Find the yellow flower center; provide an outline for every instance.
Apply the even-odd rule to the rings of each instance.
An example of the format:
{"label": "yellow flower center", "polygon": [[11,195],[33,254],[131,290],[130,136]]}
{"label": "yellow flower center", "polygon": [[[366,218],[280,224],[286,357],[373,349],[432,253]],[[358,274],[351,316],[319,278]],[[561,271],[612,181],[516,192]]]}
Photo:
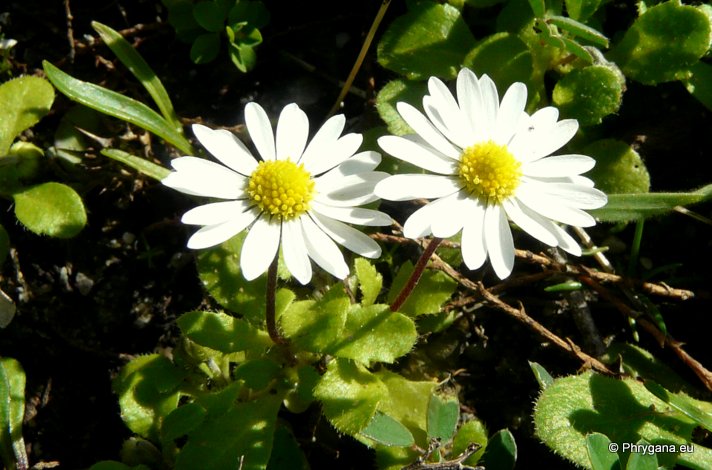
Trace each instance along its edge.
{"label": "yellow flower center", "polygon": [[293,219],[305,213],[309,208],[309,204],[314,195],[314,183],[309,172],[305,170],[303,164],[298,165],[289,160],[281,160],[277,161],[261,161],[248,179],[247,192],[252,201],[263,211],[281,219]]}
{"label": "yellow flower center", "polygon": [[479,143],[465,149],[461,157],[458,173],[463,184],[468,191],[483,202],[492,201],[499,203],[513,195],[519,184],[522,173],[520,169],[521,164],[508,150],[506,146],[500,145],[492,141],[488,141],[483,143]]}

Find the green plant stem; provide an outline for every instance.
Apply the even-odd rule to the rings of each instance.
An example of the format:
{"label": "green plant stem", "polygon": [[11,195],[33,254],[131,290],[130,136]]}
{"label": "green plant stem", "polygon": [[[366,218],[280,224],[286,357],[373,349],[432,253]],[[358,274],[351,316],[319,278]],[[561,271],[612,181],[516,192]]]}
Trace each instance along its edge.
{"label": "green plant stem", "polygon": [[266,323],[269,336],[274,343],[278,345],[287,345],[287,339],[282,336],[276,325],[276,288],[277,280],[278,256],[275,256],[275,258],[268,269],[267,277],[266,296]]}
{"label": "green plant stem", "polygon": [[644,224],[644,219],[640,219],[636,221],[634,237],[631,248],[631,252],[627,272],[628,276],[630,277],[634,276],[637,264],[638,264],[640,252],[640,248],[642,241],[643,232]]}
{"label": "green plant stem", "polygon": [[416,264],[412,273],[400,292],[391,305],[390,310],[395,313],[405,302],[410,295],[420,279],[428,262],[432,255],[443,240],[442,238],[433,237],[428,245],[424,250]]}

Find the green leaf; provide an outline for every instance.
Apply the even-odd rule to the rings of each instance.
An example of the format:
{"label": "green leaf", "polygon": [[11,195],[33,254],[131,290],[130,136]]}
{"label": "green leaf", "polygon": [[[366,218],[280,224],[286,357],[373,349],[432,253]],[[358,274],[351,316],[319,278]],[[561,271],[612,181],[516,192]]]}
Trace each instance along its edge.
{"label": "green leaf", "polygon": [[113,382],[113,387],[119,398],[122,419],[129,429],[135,433],[148,439],[159,441],[160,429],[163,419],[177,407],[180,394],[178,388],[182,382],[184,375],[182,371],[174,366],[172,362],[166,358],[157,354],[138,357],[127,364]]}
{"label": "green leaf", "polygon": [[23,468],[28,468],[28,459],[22,434],[22,426],[25,408],[25,374],[19,362],[10,358],[0,358],[0,454],[6,468],[17,468],[16,463]]}
{"label": "green leaf", "polygon": [[337,338],[341,338],[329,349],[334,356],[356,360],[369,366],[374,362],[382,362],[391,363],[411,350],[417,339],[417,333],[414,322],[406,316],[400,313],[391,311],[389,306],[380,304],[364,307],[357,304],[350,306],[343,331]]}
{"label": "green leaf", "polygon": [[60,183],[50,182],[26,188],[14,193],[13,198],[15,202],[15,214],[19,221],[34,233],[59,238],[70,238],[78,234],[84,227],[87,221],[85,209],[80,196],[70,187]]}
{"label": "green leaf", "polygon": [[624,142],[613,139],[603,139],[594,142],[585,147],[582,152],[596,159],[596,166],[586,175],[595,181],[597,188],[609,194],[640,193],[647,193],[650,188],[650,177],[646,167],[640,156],[634,149]]}
{"label": "green leaf", "polygon": [[643,13],[628,30],[621,41],[610,53],[610,58],[618,64],[627,76],[645,84],[652,84],[689,78],[689,70],[709,49],[711,32],[709,18],[697,8],[681,4],[673,0],[654,6]]}
{"label": "green leaf", "polygon": [[196,343],[224,353],[230,353],[253,349],[261,350],[271,346],[271,341],[265,331],[256,328],[244,320],[227,315],[223,313],[198,311],[194,311],[184,314],[178,318],[177,323],[183,334]]}
{"label": "green leaf", "polygon": [[545,0],[527,0],[535,16],[536,17],[540,18],[544,16],[546,12],[546,4]]}
{"label": "green leaf", "polygon": [[389,132],[394,135],[403,135],[415,133],[401,117],[396,108],[397,102],[405,102],[412,105],[417,108],[421,108],[423,98],[427,93],[427,84],[425,83],[397,79],[389,82],[379,92],[376,99],[376,107],[381,118],[387,124]]}
{"label": "green leaf", "polygon": [[49,79],[56,88],[72,100],[88,107],[138,126],[151,132],[162,138],[186,154],[190,155],[194,154],[192,147],[186,138],[172,126],[173,125],[143,103],[102,87],[76,79],[65,73],[47,61],[43,61],[43,67]]}
{"label": "green leaf", "polygon": [[546,20],[548,23],[556,25],[560,29],[569,33],[573,36],[584,39],[596,45],[606,49],[609,45],[609,41],[607,37],[595,29],[571,18],[553,15],[547,17]]}
{"label": "green leaf", "polygon": [[433,75],[450,80],[456,76],[467,52],[474,46],[475,40],[457,9],[447,4],[441,5],[429,0],[417,4],[408,12],[395,20],[384,33],[378,45],[378,61],[383,67],[401,74],[410,79],[425,79]]}
{"label": "green leaf", "polygon": [[455,432],[456,427],[459,419],[460,413],[459,403],[456,397],[442,397],[434,393],[430,398],[428,406],[427,419],[427,434],[429,439],[440,439],[444,442],[449,441]]}
{"label": "green leaf", "polygon": [[343,331],[345,326],[350,303],[348,298],[344,297],[333,299],[323,298],[318,301],[306,300],[292,303],[285,311],[280,318],[281,329],[288,339],[301,348],[311,352],[326,353],[331,351],[335,342],[344,335]]}
{"label": "green leaf", "polygon": [[169,175],[172,171],[162,166],[154,163],[142,157],[135,156],[126,152],[116,149],[102,149],[101,154],[112,159],[120,162],[127,166],[132,168],[147,176],[160,181]]}
{"label": "green leaf", "polygon": [[663,401],[668,404],[694,421],[700,426],[712,432],[712,413],[711,413],[700,408],[700,402],[692,398],[681,392],[673,394],[655,382],[647,381],[644,384],[647,390]]}
{"label": "green leaf", "polygon": [[500,470],[510,470],[514,468],[517,458],[517,446],[514,437],[508,429],[502,429],[493,435],[488,441],[487,448],[483,457],[486,468]]}
{"label": "green leaf", "polygon": [[271,359],[265,358],[258,358],[243,362],[233,371],[233,380],[243,380],[246,386],[254,390],[261,390],[266,388],[281,376],[282,370],[281,365]]}
{"label": "green leaf", "polygon": [[229,54],[233,63],[241,72],[246,73],[253,69],[256,64],[257,57],[253,47],[254,46],[241,44],[230,44],[229,49]]}
{"label": "green leaf", "polygon": [[636,194],[608,194],[608,204],[602,208],[590,211],[592,215],[603,221],[612,222],[636,220],[671,212],[677,206],[684,206],[702,202],[712,199],[712,183],[693,192],[683,193],[658,193]]}
{"label": "green leaf", "polygon": [[594,65],[577,69],[566,75],[555,85],[552,98],[554,103],[559,109],[563,117],[577,119],[582,126],[589,126],[599,124],[605,116],[617,112],[621,104],[624,85],[624,80],[622,74],[611,66],[603,65]]}
{"label": "green leaf", "polygon": [[592,470],[620,470],[620,464],[618,456],[616,452],[612,452],[611,442],[606,435],[595,432],[586,436],[586,446]]}
{"label": "green leaf", "polygon": [[241,468],[243,470],[264,470],[270,458],[277,417],[282,398],[280,394],[275,395],[266,395],[250,401],[236,403],[223,413],[209,415],[201,425],[189,434],[188,441],[176,457],[175,470],[192,470],[198,468],[210,470]]}
{"label": "green leaf", "polygon": [[0,158],[6,155],[14,139],[21,133],[35,124],[50,111],[54,98],[54,89],[46,79],[33,76],[22,76],[0,84],[0,110],[2,110],[2,119],[0,119]]}
{"label": "green leaf", "polygon": [[22,190],[27,184],[36,178],[41,169],[44,152],[37,146],[29,142],[19,141],[12,144],[7,155],[0,157],[0,195],[7,197],[11,197],[13,193]]}
{"label": "green leaf", "polygon": [[206,410],[197,403],[193,402],[180,406],[169,413],[164,419],[161,428],[162,442],[168,442],[174,440],[187,434],[203,423],[207,414]]}
{"label": "green leaf", "polygon": [[518,36],[505,32],[500,32],[487,37],[478,42],[474,48],[467,55],[463,61],[464,66],[476,71],[478,76],[485,74],[489,75],[500,87],[505,87],[515,82],[531,83],[533,68],[533,62],[532,55],[528,47]]}
{"label": "green leaf", "polygon": [[473,443],[479,444],[481,447],[467,459],[463,463],[470,465],[476,465],[484,454],[488,445],[488,433],[484,423],[477,419],[472,419],[465,422],[461,425],[453,439],[452,445],[451,456],[459,455],[466,451],[469,445]]}
{"label": "green leaf", "polygon": [[396,420],[385,414],[377,412],[366,428],[361,431],[361,434],[381,444],[388,446],[397,446],[404,447],[411,446],[415,442],[413,436],[408,429]]}
{"label": "green leaf", "polygon": [[361,304],[364,306],[369,306],[373,304],[381,290],[383,281],[383,277],[369,261],[364,258],[357,258],[355,261],[355,270],[359,283],[359,288],[362,295]]}
{"label": "green leaf", "polygon": [[305,456],[301,449],[299,444],[293,434],[286,426],[278,424],[275,431],[272,451],[269,462],[267,466],[267,470],[280,470],[284,469],[299,470],[309,470],[310,468]]}
{"label": "green leaf", "polygon": [[[425,271],[416,287],[399,311],[412,316],[435,313],[439,312],[442,305],[451,297],[455,290],[457,283],[448,276],[441,272],[435,271]],[[388,302],[391,304],[406,282],[413,270],[413,265],[410,261],[406,261],[400,268],[391,286],[388,296]]]}
{"label": "green leaf", "polygon": [[228,23],[232,25],[241,22],[245,22],[256,28],[261,28],[267,25],[270,19],[270,15],[269,11],[261,1],[245,0],[239,0],[230,10],[228,14]]}
{"label": "green leaf", "polygon": [[324,414],[333,426],[341,432],[354,435],[364,429],[372,419],[379,403],[388,393],[386,386],[375,376],[364,367],[351,361],[337,358],[333,360],[328,364],[326,372],[314,390],[315,397],[321,401]]}
{"label": "green leaf", "polygon": [[261,276],[252,281],[245,280],[240,267],[240,255],[247,232],[242,232],[219,246],[199,252],[197,259],[198,274],[203,285],[210,295],[223,307],[228,310],[239,314],[255,326],[260,326],[264,324],[266,285],[266,276]]}
{"label": "green leaf", "polygon": [[[287,409],[294,413],[302,413],[315,401],[314,393],[314,389],[321,378],[319,373],[312,365],[306,365],[298,368],[296,378],[292,375],[290,378],[293,384],[293,388],[288,393],[285,399],[284,403]],[[285,372],[290,373],[289,369]]]}
{"label": "green leaf", "polygon": [[217,3],[211,0],[196,2],[193,7],[193,15],[197,23],[206,30],[214,33],[222,30],[226,19],[225,14]]}
{"label": "green leaf", "polygon": [[102,117],[101,114],[90,108],[80,105],[75,105],[69,111],[65,113],[55,131],[54,136],[54,148],[57,155],[68,161],[76,163],[81,162],[84,152],[88,150],[90,146],[87,141],[87,136],[81,131],[85,131],[97,136],[101,134],[103,127]]}
{"label": "green leaf", "polygon": [[585,21],[593,15],[598,9],[601,3],[601,0],[565,0],[566,10],[569,16],[573,19],[579,21]]}
{"label": "green leaf", "polygon": [[[556,453],[581,466],[585,466],[589,462],[585,437],[592,432],[604,433],[614,443],[633,443],[643,438],[654,444],[684,444],[689,442],[695,423],[648,392],[640,382],[632,379],[619,380],[589,372],[579,375],[555,379],[554,383],[543,390],[535,406],[534,419],[537,436]],[[661,465],[672,466],[676,460],[676,454],[661,453],[659,457]]]}
{"label": "green leaf", "polygon": [[213,61],[217,57],[220,47],[220,36],[216,33],[205,33],[200,35],[194,40],[190,52],[190,59],[196,64],[205,64]]}
{"label": "green leaf", "polygon": [[528,361],[529,364],[541,389],[544,389],[553,383],[554,379],[545,368],[536,362]]}
{"label": "green leaf", "polygon": [[687,90],[699,101],[710,110],[712,110],[712,65],[700,61],[695,64],[689,69],[691,75],[684,83]]}
{"label": "green leaf", "polygon": [[[658,460],[656,453],[632,452],[626,466],[626,470],[658,470]],[[646,439],[641,439],[635,444],[642,447],[651,445]]]}
{"label": "green leaf", "polygon": [[182,134],[182,125],[174,109],[169,96],[159,78],[143,58],[118,32],[111,28],[98,22],[93,21],[92,26],[99,34],[105,43],[117,57],[141,83],[146,89],[156,104],[163,117],[169,122],[173,124],[174,129],[178,132]]}

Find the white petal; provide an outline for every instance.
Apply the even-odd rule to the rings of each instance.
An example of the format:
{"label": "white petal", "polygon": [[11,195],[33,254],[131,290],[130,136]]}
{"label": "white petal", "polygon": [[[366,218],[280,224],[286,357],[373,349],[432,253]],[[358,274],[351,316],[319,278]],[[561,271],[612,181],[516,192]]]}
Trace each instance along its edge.
{"label": "white petal", "polygon": [[187,194],[225,199],[237,199],[243,195],[245,177],[222,165],[201,158],[191,157],[181,157],[173,160],[171,164],[177,171],[170,174],[161,181],[164,185]]}
{"label": "white petal", "polygon": [[281,228],[279,222],[273,222],[263,215],[262,217],[257,220],[248,233],[242,248],[240,259],[240,264],[243,275],[246,280],[251,281],[266,272],[276,255],[279,247]]}
{"label": "white petal", "polygon": [[457,192],[460,188],[460,181],[455,177],[449,177],[437,175],[419,174],[392,175],[376,185],[375,190],[376,195],[383,199],[398,201],[409,200],[419,198],[440,198]]}
{"label": "white petal", "polygon": [[495,84],[489,76],[484,73],[479,81],[482,98],[483,121],[479,124],[482,128],[479,133],[484,141],[493,138],[497,117],[499,110],[499,101],[498,92]]}
{"label": "white petal", "polygon": [[191,249],[201,249],[217,245],[231,238],[244,230],[258,216],[258,212],[254,210],[249,210],[232,219],[219,224],[206,226],[197,231],[189,240],[187,246]]}
{"label": "white petal", "polygon": [[570,183],[557,183],[544,184],[536,183],[527,183],[527,187],[536,188],[537,192],[550,197],[555,198],[563,205],[580,209],[595,209],[604,206],[607,201],[607,196],[601,191],[592,187],[579,185]]}
{"label": "white petal", "polygon": [[432,172],[441,174],[450,175],[456,172],[457,163],[450,158],[446,157],[430,147],[409,139],[397,136],[385,136],[378,139],[379,146],[386,152],[402,160]]}
{"label": "white petal", "polygon": [[340,279],[344,279],[349,273],[349,269],[344,259],[343,255],[334,241],[328,236],[312,221],[310,217],[302,217],[302,226],[306,247],[309,255],[321,268]]}
{"label": "white petal", "polygon": [[484,237],[484,224],[485,208],[478,199],[472,199],[463,215],[465,220],[462,235],[461,245],[463,260],[469,269],[474,270],[480,268],[487,258],[487,252]]}
{"label": "white petal", "polygon": [[403,229],[403,234],[406,238],[415,239],[431,234],[431,223],[433,216],[433,206],[436,201],[429,203],[415,211],[414,213],[410,215],[404,224]]}
{"label": "white petal", "polygon": [[481,140],[480,130],[481,124],[484,120],[482,105],[482,96],[478,80],[475,74],[470,70],[466,68],[462,68],[459,73],[457,79],[456,87],[458,103],[465,121],[469,126],[468,130],[472,135],[475,141]]}
{"label": "white petal", "polygon": [[312,201],[311,205],[312,210],[318,213],[331,218],[345,222],[350,223],[367,226],[385,226],[390,225],[394,222],[389,215],[379,211],[370,209],[355,207],[336,207],[321,203],[317,201]]}
{"label": "white petal", "polygon": [[356,153],[362,142],[363,138],[361,134],[351,133],[343,136],[329,146],[325,146],[320,154],[315,154],[304,161],[305,169],[313,175],[319,175],[331,169],[345,161],[351,157]]}
{"label": "white petal", "polygon": [[[465,148],[471,145],[474,141],[474,136],[470,135],[465,136],[463,132],[458,133],[458,131],[449,128],[446,119],[442,116],[442,112],[438,109],[434,103],[435,99],[431,96],[427,95],[423,99],[423,107],[427,116],[436,128],[449,140],[461,148]],[[464,128],[468,125],[464,123],[460,125]]]}
{"label": "white petal", "polygon": [[213,225],[221,223],[234,218],[248,209],[251,204],[248,200],[238,200],[234,201],[219,202],[202,205],[194,208],[186,212],[181,219],[182,223],[190,225]]}
{"label": "white petal", "polygon": [[328,149],[335,143],[341,134],[345,125],[346,119],[343,114],[338,114],[328,119],[321,127],[310,141],[299,162],[306,165],[311,165],[310,160],[322,158],[328,153]]}
{"label": "white petal", "polygon": [[[430,98],[428,101],[431,113],[435,110],[435,115],[439,116],[439,120],[443,123],[448,132],[443,134],[447,136],[454,143],[464,149],[473,137],[469,132],[469,126],[464,122],[462,114],[457,102],[448,88],[443,82],[435,77],[431,77],[428,82],[428,89],[430,93]],[[432,117],[428,115],[433,123],[435,123]]]}
{"label": "white petal", "polygon": [[370,172],[380,164],[381,160],[381,156],[378,152],[372,151],[365,151],[356,154],[339,165],[316,178],[317,180],[326,181],[335,181],[341,178],[362,173]]}
{"label": "white petal", "polygon": [[337,207],[356,206],[375,201],[379,198],[374,191],[375,185],[389,176],[389,174],[382,172],[368,172],[337,178],[330,178],[327,180],[320,178],[315,179],[316,184],[315,187],[317,194],[313,200]]}
{"label": "white petal", "polygon": [[432,220],[430,225],[434,236],[440,238],[448,238],[459,232],[463,227],[465,220],[463,216],[463,211],[468,205],[469,196],[462,191],[438,200],[433,203],[433,207]]}
{"label": "white petal", "polygon": [[522,170],[523,174],[528,176],[551,177],[565,177],[579,175],[588,171],[594,167],[596,162],[594,159],[585,155],[573,154],[568,155],[560,155],[544,158],[522,165]]}
{"label": "white petal", "polygon": [[526,161],[532,161],[549,155],[558,150],[570,141],[576,133],[578,129],[578,122],[573,119],[566,119],[556,123],[556,124],[545,132],[537,132],[530,148],[530,152]]}
{"label": "white petal", "polygon": [[582,252],[580,245],[562,228],[552,222],[553,230],[557,238],[558,246],[567,252],[575,256],[581,256]]}
{"label": "white petal", "polygon": [[[312,278],[312,271],[311,264],[309,260],[301,225],[301,218],[282,222],[282,250],[286,267],[295,278],[303,285],[307,284]],[[301,217],[307,219],[309,217]]]}
{"label": "white petal", "polygon": [[544,216],[556,221],[575,226],[582,227],[587,227],[595,225],[595,219],[584,211],[563,204],[561,200],[541,193],[535,189],[532,189],[530,184],[521,184],[517,190],[516,196],[519,201],[533,210]]}
{"label": "white petal", "polygon": [[[409,126],[431,146],[444,155],[454,159],[459,159],[460,151],[451,144],[433,125],[423,114],[410,104],[400,101],[397,105],[397,110]],[[386,149],[381,145],[382,148]]]}
{"label": "white petal", "polygon": [[379,257],[381,253],[381,249],[379,245],[369,237],[361,232],[343,223],[312,212],[314,222],[330,237],[335,241],[350,250],[362,256],[370,258],[375,258]]}
{"label": "white petal", "polygon": [[238,137],[231,132],[226,130],[214,130],[202,125],[195,124],[192,127],[194,133],[200,142],[208,151],[225,165],[237,172],[243,175],[248,176],[253,172],[257,165],[257,161]]}
{"label": "white petal", "polygon": [[511,231],[505,214],[500,205],[493,204],[487,206],[485,211],[484,230],[485,242],[490,261],[497,276],[501,279],[507,278],[511,273],[514,263],[514,246]]}
{"label": "white petal", "polygon": [[527,99],[527,88],[522,82],[516,82],[509,87],[501,101],[497,117],[496,128],[494,134],[494,141],[503,145],[508,144],[517,129],[518,129],[519,121],[523,114]]}
{"label": "white petal", "polygon": [[276,132],[276,159],[283,160],[289,159],[296,163],[301,158],[309,135],[309,120],[305,113],[301,110],[297,104],[291,103],[284,107],[279,117]]}
{"label": "white petal", "polygon": [[254,144],[263,160],[275,160],[275,142],[271,124],[269,118],[263,108],[258,104],[254,102],[249,102],[245,108],[245,118],[247,129]]}
{"label": "white petal", "polygon": [[508,146],[509,150],[522,161],[530,161],[534,159],[532,153],[538,142],[547,139],[553,131],[559,114],[557,109],[553,107],[546,107],[535,112],[532,116],[523,118],[517,131]]}
{"label": "white petal", "polygon": [[527,207],[518,203],[514,197],[504,201],[502,205],[509,218],[523,230],[538,240],[550,246],[557,246],[557,239],[551,227],[552,223]]}

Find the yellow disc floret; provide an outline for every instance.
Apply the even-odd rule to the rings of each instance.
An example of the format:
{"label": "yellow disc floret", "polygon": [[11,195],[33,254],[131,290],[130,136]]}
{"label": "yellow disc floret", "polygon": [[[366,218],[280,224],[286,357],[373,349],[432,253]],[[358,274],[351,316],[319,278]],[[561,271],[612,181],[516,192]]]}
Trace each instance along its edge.
{"label": "yellow disc floret", "polygon": [[506,146],[500,145],[492,141],[479,143],[465,149],[461,157],[458,173],[465,188],[473,195],[485,203],[489,201],[499,203],[513,195],[519,184],[522,173],[520,169],[521,164],[509,151]]}
{"label": "yellow disc floret", "polygon": [[290,160],[281,160],[277,161],[261,161],[248,179],[247,192],[252,201],[263,211],[281,219],[294,219],[307,211],[314,194],[314,183],[309,172],[305,170],[303,164],[298,165]]}

